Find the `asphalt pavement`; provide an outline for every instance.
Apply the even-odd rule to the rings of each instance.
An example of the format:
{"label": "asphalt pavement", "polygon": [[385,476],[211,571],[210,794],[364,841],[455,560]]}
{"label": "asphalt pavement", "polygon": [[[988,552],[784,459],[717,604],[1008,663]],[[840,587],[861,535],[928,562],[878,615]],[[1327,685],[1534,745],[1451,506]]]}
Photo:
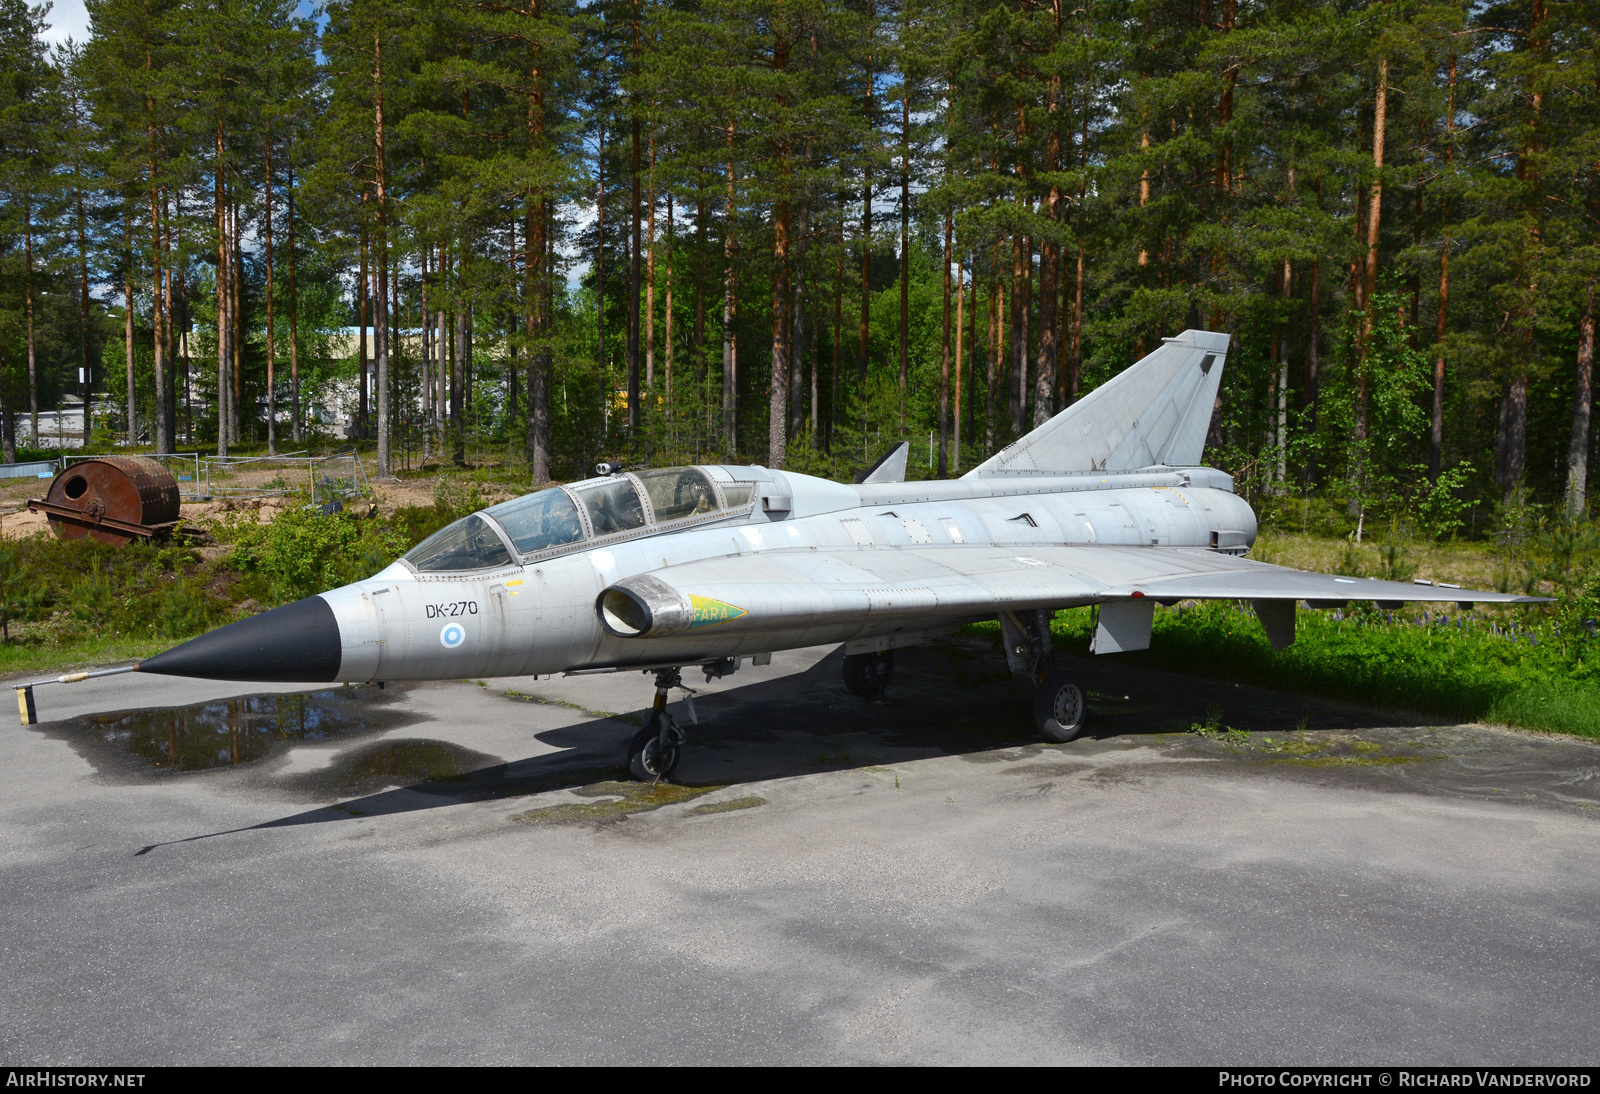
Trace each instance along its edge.
{"label": "asphalt pavement", "polygon": [[699,688],[678,787],[634,784],[620,765],[652,686],[641,674],[344,688],[238,686],[133,675],[37,690],[40,726],[0,728],[0,1062],[13,1065],[232,1063],[806,1063],[1592,1064],[1600,1061],[1594,1030],[1600,965],[1600,744],[1461,725],[1130,668],[1112,658],[1072,661],[1092,692],[1091,734],[1064,746],[1034,741],[1025,694],[981,641],[902,652],[888,697],[869,703],[844,692],[836,649],[797,651]]}

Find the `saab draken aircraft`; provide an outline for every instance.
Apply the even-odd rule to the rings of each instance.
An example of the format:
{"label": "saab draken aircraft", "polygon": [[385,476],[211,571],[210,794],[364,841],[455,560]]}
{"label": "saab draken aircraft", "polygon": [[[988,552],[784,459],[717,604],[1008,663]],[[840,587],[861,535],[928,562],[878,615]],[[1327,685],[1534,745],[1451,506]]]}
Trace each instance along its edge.
{"label": "saab draken aircraft", "polygon": [[1394,607],[1408,601],[1529,603],[1539,598],[1301,572],[1246,559],[1258,529],[1255,515],[1224,472],[1200,464],[1229,344],[1225,333],[1184,332],[957,480],[905,482],[907,446],[901,442],[854,486],[760,466],[718,465],[631,470],[601,463],[598,478],[542,490],[484,509],[446,527],[372,577],[228,625],[121,671],[245,681],[370,682],[636,671],[654,674],[655,706],[629,748],[629,766],[640,779],[670,779],[686,738],[665,704],[685,669],[700,668],[710,680],[787,649],[842,642],[844,683],[857,695],[879,696],[891,680],[893,652],[972,621],[999,619],[1009,669],[1036,682],[1035,720],[1044,738],[1067,742],[1082,732],[1088,711],[1080,677],[1055,667],[1048,622],[1058,609],[1098,605],[1092,648],[1097,655],[1148,648],[1155,605],[1190,600],[1249,600],[1275,650],[1294,641],[1297,601],[1324,610],[1363,600]]}

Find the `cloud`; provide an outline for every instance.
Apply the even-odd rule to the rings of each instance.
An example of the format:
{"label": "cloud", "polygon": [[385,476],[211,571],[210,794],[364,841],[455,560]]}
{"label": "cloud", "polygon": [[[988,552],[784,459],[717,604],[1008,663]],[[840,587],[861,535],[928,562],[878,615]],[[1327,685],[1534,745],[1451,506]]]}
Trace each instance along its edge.
{"label": "cloud", "polygon": [[[46,28],[42,36],[43,41],[53,46],[61,44],[69,37],[80,44],[86,42],[90,33],[90,23],[84,0],[53,0],[46,18]],[[35,10],[44,5],[34,4]]]}

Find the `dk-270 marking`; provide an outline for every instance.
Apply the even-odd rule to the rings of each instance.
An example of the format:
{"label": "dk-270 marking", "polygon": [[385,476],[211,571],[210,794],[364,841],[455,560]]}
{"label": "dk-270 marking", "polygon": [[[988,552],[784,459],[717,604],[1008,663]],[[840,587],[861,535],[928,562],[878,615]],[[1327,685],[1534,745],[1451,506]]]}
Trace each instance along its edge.
{"label": "dk-270 marking", "polygon": [[426,617],[430,619],[474,614],[478,614],[478,606],[476,602],[470,601],[441,604],[431,604],[426,606]]}

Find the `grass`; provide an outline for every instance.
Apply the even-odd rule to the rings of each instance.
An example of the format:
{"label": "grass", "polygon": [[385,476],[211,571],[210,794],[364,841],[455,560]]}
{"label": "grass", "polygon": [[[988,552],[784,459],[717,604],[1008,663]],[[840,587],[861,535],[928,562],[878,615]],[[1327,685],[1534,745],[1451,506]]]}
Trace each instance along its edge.
{"label": "grass", "polygon": [[30,646],[11,644],[0,645],[0,673],[5,675],[30,673],[55,675],[81,669],[144,659],[169,648],[173,642],[163,639],[135,638],[121,635],[87,637],[64,646]]}
{"label": "grass", "polygon": [[[1533,729],[1600,738],[1600,641],[1596,637],[1596,598],[1593,591],[1569,597],[1551,608],[1465,612],[1427,608],[1410,614],[1355,608],[1347,612],[1299,612],[1296,643],[1275,653],[1250,608],[1231,602],[1202,602],[1157,609],[1150,650],[1123,656],[1154,668],[1199,673],[1270,688]],[[1059,612],[1052,629],[1058,645],[1086,653],[1093,627],[1092,608]],[[1219,715],[1192,729],[1200,736],[1225,736]],[[998,624],[975,624],[973,630],[998,637]]]}
{"label": "grass", "polygon": [[1484,720],[1495,723],[1600,738],[1600,690],[1539,682],[1522,685],[1496,699],[1484,715]]}

